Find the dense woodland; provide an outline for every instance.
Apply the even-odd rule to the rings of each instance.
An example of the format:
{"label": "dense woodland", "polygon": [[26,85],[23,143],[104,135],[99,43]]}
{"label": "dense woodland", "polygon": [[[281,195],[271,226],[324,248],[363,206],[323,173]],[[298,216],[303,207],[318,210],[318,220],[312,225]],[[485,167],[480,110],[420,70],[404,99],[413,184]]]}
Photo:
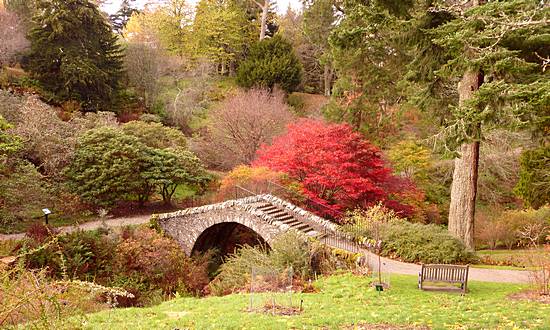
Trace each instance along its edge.
{"label": "dense woodland", "polygon": [[[152,1],[144,6],[124,0],[116,14],[107,14],[100,0],[0,0],[0,233],[29,232],[30,241],[13,249],[25,253],[42,245],[52,233],[37,225],[45,206],[53,211],[50,220],[56,226],[137,214],[157,212],[231,199],[237,186],[256,192],[271,192],[349,229],[378,221],[386,223],[381,238],[385,243],[382,254],[413,262],[467,263],[475,260],[474,249],[534,247],[550,242],[550,31],[548,2],[535,0],[484,1],[392,0],[304,0],[302,10],[277,10],[276,0],[200,0],[195,8],[182,0]],[[114,238],[101,232],[57,239],[26,262],[26,267],[48,269],[48,277],[64,278],[68,267],[73,277],[85,280],[96,278],[101,285],[127,288],[138,297],[127,305],[148,305],[160,296],[184,291],[192,294],[227,293],[241,284],[235,272],[222,269],[239,268],[239,257],[261,258],[246,248],[215,273],[209,271],[205,256],[191,260],[174,251],[165,264],[153,264],[160,254],[178,250],[175,243],[148,230],[128,229]],[[93,261],[65,265],[55,251],[63,248],[67,259],[75,261],[75,244],[94,254]],[[320,270],[300,259],[304,281]],[[136,253],[145,256],[131,264],[125,258]],[[306,251],[320,251],[318,246],[306,246]],[[159,250],[149,251],[146,241]],[[354,235],[369,236],[369,230]]]}

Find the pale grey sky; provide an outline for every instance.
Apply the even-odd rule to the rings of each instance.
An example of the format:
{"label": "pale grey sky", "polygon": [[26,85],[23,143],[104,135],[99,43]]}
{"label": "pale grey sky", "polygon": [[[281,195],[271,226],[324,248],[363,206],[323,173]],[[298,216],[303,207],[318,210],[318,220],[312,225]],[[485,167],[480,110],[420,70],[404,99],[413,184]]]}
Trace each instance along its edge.
{"label": "pale grey sky", "polygon": [[[275,0],[277,7],[278,13],[285,13],[289,5],[295,10],[301,9],[301,0]],[[110,14],[116,12],[120,6],[122,0],[108,0],[102,7]],[[151,1],[150,0],[137,0],[133,3],[140,8],[146,3]],[[186,0],[189,5],[195,6],[199,0]]]}

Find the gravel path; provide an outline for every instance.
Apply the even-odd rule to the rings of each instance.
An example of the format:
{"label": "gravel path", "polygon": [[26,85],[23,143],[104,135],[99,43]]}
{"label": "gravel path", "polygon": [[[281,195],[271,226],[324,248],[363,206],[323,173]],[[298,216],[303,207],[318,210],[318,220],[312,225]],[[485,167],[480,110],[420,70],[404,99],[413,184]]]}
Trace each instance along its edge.
{"label": "gravel path", "polygon": [[[512,283],[529,283],[530,281],[531,271],[513,270],[483,269],[470,267],[468,277],[469,280],[489,282]],[[418,275],[421,269],[421,266],[417,264],[407,263],[382,257],[381,260],[381,271],[384,272],[399,274]],[[367,263],[371,269],[377,269],[378,265],[378,256],[368,250],[362,249],[361,251],[365,256],[367,260]],[[340,241],[339,247],[350,251],[354,251],[351,245],[346,248]]]}
{"label": "gravel path", "polygon": [[[106,226],[112,228],[124,226],[129,225],[136,225],[145,223],[149,221],[151,215],[140,215],[138,216],[126,217],[122,218],[106,219],[104,222]],[[56,229],[63,233],[69,233],[78,230],[91,230],[99,228],[103,226],[103,222],[101,220],[96,220],[98,221],[93,221],[84,223],[79,225],[59,227],[56,227]],[[17,234],[0,234],[0,240],[17,239],[21,239],[26,235],[23,233],[19,233]]]}
{"label": "gravel path", "polygon": [[[486,269],[470,267],[468,275],[469,280],[489,282],[514,283],[529,283],[531,271],[513,270]],[[381,258],[382,266],[382,272],[387,272],[401,274],[418,275],[420,271],[421,267],[420,265],[402,262],[385,258]],[[377,261],[378,257],[370,252],[366,251],[362,251],[367,253],[367,258],[370,266],[374,269],[378,266]]]}
{"label": "gravel path", "polygon": [[[530,272],[529,271],[470,268],[469,273],[469,280],[492,282],[513,283],[528,283],[530,279]],[[420,272],[420,265],[402,262],[386,258],[381,258],[382,266],[382,272],[401,274],[416,275]],[[140,215],[138,216],[110,219],[104,221],[107,226],[113,228],[128,225],[135,225],[145,223],[149,221],[151,215]],[[102,221],[92,221],[76,226],[57,227],[57,229],[64,233],[72,232],[79,229],[86,230],[91,230],[99,228],[103,226]],[[378,265],[377,263],[378,257],[374,254],[367,250],[360,251],[366,255],[368,266],[375,270]],[[15,239],[20,239],[24,237],[23,233],[18,234],[12,234],[6,235],[0,234],[0,240]],[[353,251],[350,243],[349,251]],[[339,248],[343,247],[339,244]]]}

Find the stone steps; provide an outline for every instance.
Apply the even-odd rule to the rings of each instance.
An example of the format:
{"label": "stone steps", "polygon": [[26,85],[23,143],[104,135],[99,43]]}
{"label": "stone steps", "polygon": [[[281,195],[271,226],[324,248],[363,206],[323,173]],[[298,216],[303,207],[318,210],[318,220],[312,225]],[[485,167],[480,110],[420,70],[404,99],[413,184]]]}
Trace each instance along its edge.
{"label": "stone steps", "polygon": [[304,233],[309,236],[319,234],[308,224],[303,222],[298,219],[293,215],[287,211],[281,209],[268,202],[263,203],[258,203],[256,209],[272,217],[277,221],[281,222],[298,231]]}

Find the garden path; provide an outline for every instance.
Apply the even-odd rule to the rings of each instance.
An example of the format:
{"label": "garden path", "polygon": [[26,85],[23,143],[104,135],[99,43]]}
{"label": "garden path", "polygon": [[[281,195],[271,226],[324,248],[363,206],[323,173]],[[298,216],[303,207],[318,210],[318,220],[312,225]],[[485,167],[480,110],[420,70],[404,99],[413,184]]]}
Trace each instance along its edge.
{"label": "garden path", "polygon": [[[148,222],[151,217],[151,214],[145,215],[134,216],[128,217],[114,218],[110,219],[92,221],[83,223],[79,225],[66,226],[60,227],[56,227],[56,229],[63,233],[69,233],[78,230],[91,230],[100,228],[104,226],[111,228],[119,227],[129,225],[135,225],[142,224]],[[19,233],[15,234],[0,234],[0,240],[20,239],[24,237],[26,233]]]}
{"label": "garden path", "polygon": [[[531,271],[515,270],[483,269],[470,267],[468,277],[469,280],[488,282],[513,283],[529,283],[530,281]],[[421,267],[419,264],[407,263],[382,257],[381,260],[382,266],[380,271],[385,272],[400,274],[418,275],[420,271]],[[376,269],[378,266],[378,256],[371,252],[363,249],[361,252],[365,254],[368,264],[372,269]]]}

